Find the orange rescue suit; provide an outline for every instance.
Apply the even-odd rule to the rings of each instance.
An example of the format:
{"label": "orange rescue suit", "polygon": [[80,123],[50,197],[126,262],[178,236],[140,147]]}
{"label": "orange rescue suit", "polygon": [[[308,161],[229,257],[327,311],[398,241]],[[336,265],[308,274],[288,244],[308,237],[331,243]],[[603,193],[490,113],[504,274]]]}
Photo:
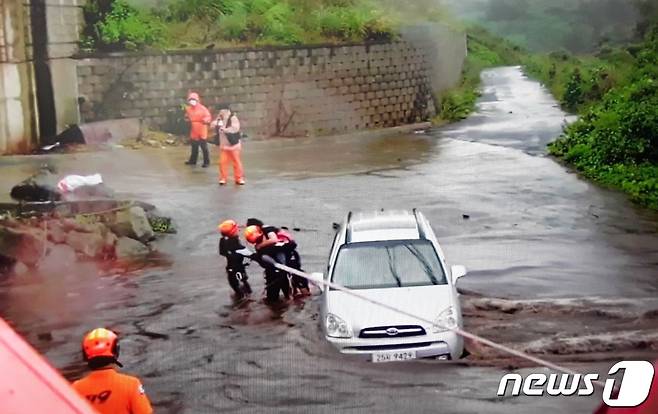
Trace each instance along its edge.
{"label": "orange rescue suit", "polygon": [[195,140],[206,140],[208,136],[208,125],[211,121],[212,117],[208,109],[200,103],[195,106],[187,105],[186,112],[187,118],[191,124],[190,139]]}
{"label": "orange rescue suit", "polygon": [[135,377],[119,373],[112,368],[106,368],[93,371],[85,377],[73,383],[73,387],[82,397],[86,398],[95,410],[102,414],[151,414],[153,411],[149,400],[140,381]]}

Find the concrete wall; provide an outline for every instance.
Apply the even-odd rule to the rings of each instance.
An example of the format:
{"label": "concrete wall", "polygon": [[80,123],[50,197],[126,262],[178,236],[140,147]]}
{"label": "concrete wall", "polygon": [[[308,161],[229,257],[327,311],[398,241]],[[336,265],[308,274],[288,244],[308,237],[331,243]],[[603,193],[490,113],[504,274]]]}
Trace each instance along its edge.
{"label": "concrete wall", "polygon": [[424,51],[404,42],[363,45],[324,46],[222,51],[181,52],[158,55],[111,55],[83,58],[78,62],[79,91],[86,100],[81,114],[86,121],[120,117],[142,117],[153,125],[162,126],[167,122],[167,111],[179,108],[190,90],[199,91],[204,103],[211,107],[222,102],[229,102],[240,116],[247,132],[257,136],[306,136],[399,125],[427,119],[435,113],[430,82],[431,70]]}
{"label": "concrete wall", "polygon": [[32,67],[26,43],[26,35],[29,19],[28,10],[21,2],[3,1],[0,5],[0,153],[23,152],[31,148],[36,132],[36,113],[33,91],[33,78]]}
{"label": "concrete wall", "polygon": [[77,80],[76,67],[77,61],[70,58],[78,52],[79,34],[82,28],[83,21],[82,12],[82,6],[85,0],[47,0],[48,53],[54,96],[57,133],[61,132],[69,125],[79,123],[80,118],[77,99],[79,94]]}
{"label": "concrete wall", "polygon": [[427,23],[406,27],[401,30],[402,38],[419,49],[424,51],[427,62],[432,69],[430,73],[430,79],[433,91],[438,95],[456,85],[461,81],[462,71],[467,53],[467,39],[465,33],[453,29],[445,25],[434,23]]}
{"label": "concrete wall", "polygon": [[[82,20],[82,0],[2,0],[0,4],[0,154],[28,152],[39,144],[40,120],[50,113],[52,120],[52,133],[61,132],[67,125],[79,122],[77,105],[77,85],[75,61],[69,58],[77,52],[78,33]],[[33,39],[32,33],[38,33],[38,39]],[[47,88],[36,87],[45,83]],[[51,99],[36,99],[43,96]],[[34,26],[35,16],[38,23]],[[37,71],[37,66],[43,70]],[[39,45],[43,46],[39,52]],[[43,108],[40,114],[39,107]]]}

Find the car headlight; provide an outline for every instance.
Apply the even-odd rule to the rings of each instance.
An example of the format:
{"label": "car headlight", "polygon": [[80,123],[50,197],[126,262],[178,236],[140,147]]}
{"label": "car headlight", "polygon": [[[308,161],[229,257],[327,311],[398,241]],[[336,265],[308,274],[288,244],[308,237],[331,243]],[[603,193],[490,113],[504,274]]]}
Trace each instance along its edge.
{"label": "car headlight", "polygon": [[329,337],[340,338],[352,338],[352,332],[350,328],[344,320],[332,314],[328,314],[325,321],[327,334]]}
{"label": "car headlight", "polygon": [[449,307],[440,313],[438,317],[435,321],[435,325],[433,325],[431,329],[433,333],[438,333],[453,329],[457,327],[457,322],[455,313],[453,307]]}

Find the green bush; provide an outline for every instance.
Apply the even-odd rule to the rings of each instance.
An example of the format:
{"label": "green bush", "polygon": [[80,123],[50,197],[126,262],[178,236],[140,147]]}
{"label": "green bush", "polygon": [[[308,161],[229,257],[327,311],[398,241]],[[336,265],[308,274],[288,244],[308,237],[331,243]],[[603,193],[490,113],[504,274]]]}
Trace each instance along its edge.
{"label": "green bush", "polygon": [[573,72],[567,85],[563,100],[563,103],[568,110],[573,111],[580,106],[583,102],[583,94],[582,85],[583,81],[580,74],[580,71],[576,68]]}
{"label": "green bush", "polygon": [[[626,71],[622,76],[614,72],[616,62],[603,61],[599,69],[589,71],[593,76],[589,83],[598,85],[603,98],[597,98],[590,92],[596,89],[590,84],[589,104],[582,109],[579,120],[566,128],[562,137],[550,145],[549,149],[552,154],[562,158],[587,176],[602,183],[625,191],[635,200],[658,210],[658,69],[655,63],[658,59],[658,36],[651,34],[643,45],[638,46],[635,51],[636,58],[627,64]],[[628,61],[628,54],[610,53],[610,59]]]}
{"label": "green bush", "polygon": [[242,43],[251,45],[268,44],[287,44],[353,41],[376,39],[389,39],[394,36],[396,25],[395,11],[385,15],[379,3],[372,0],[170,0],[154,4],[167,4],[159,9],[138,9],[129,5],[129,0],[90,0],[85,7],[86,26],[84,30],[83,45],[85,49],[112,50],[153,46],[162,48],[205,47],[209,44]]}
{"label": "green bush", "polygon": [[[91,32],[91,36],[87,36],[84,40],[84,45],[108,50],[123,49],[137,49],[147,45],[154,45],[159,43],[163,40],[164,26],[158,18],[145,11],[134,8],[124,0],[115,0],[110,6],[106,13],[96,21]],[[101,9],[97,2],[89,1],[86,13]]]}

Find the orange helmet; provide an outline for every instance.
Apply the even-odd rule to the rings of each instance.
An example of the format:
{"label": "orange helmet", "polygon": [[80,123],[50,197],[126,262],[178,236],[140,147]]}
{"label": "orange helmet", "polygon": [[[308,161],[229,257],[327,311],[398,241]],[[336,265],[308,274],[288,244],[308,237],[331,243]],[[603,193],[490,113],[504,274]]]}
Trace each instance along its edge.
{"label": "orange helmet", "polygon": [[254,244],[258,243],[263,236],[263,233],[260,227],[256,226],[248,226],[245,230],[244,235],[245,239],[250,243]]}
{"label": "orange helmet", "polygon": [[86,334],[82,342],[82,348],[85,361],[88,361],[94,358],[101,357],[110,357],[116,360],[119,355],[119,347],[117,334],[110,330],[103,328],[97,328]]}
{"label": "orange helmet", "polygon": [[236,221],[232,220],[226,220],[221,223],[218,227],[218,229],[223,236],[233,237],[238,235],[239,231],[238,225]]}

